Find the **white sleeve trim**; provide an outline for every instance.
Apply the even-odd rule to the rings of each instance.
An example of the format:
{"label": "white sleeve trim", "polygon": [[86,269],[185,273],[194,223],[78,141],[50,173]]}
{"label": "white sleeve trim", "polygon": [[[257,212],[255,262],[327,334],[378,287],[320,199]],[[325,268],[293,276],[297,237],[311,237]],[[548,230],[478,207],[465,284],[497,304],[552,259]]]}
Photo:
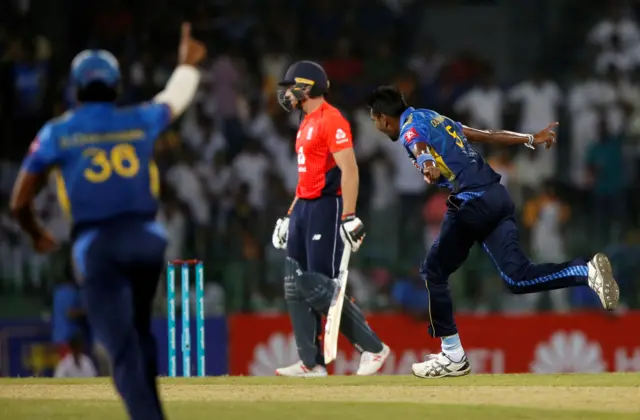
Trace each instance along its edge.
{"label": "white sleeve trim", "polygon": [[195,67],[188,65],[180,65],[175,69],[167,83],[164,90],[159,93],[154,97],[154,101],[158,103],[164,103],[170,106],[173,116],[176,117],[182,114],[194,99],[200,79],[200,73]]}

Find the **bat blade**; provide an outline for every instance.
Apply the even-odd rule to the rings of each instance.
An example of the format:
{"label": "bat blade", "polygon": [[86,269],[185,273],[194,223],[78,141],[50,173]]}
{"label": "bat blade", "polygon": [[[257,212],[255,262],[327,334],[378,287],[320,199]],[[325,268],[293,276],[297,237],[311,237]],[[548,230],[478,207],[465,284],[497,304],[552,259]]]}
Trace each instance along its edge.
{"label": "bat blade", "polygon": [[324,348],[324,354],[325,364],[329,364],[337,358],[337,348],[340,331],[340,324],[347,283],[348,274],[348,270],[343,270],[336,281],[337,285],[333,295],[331,305],[328,312],[325,327],[324,338],[323,342]]}

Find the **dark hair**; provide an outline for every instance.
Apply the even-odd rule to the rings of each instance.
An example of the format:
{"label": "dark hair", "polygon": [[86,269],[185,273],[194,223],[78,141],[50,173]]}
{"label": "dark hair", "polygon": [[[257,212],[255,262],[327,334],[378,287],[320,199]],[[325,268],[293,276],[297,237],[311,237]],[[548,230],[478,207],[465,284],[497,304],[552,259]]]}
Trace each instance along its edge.
{"label": "dark hair", "polygon": [[114,102],[118,96],[118,89],[97,81],[89,83],[87,86],[82,87],[78,87],[76,96],[79,102]]}
{"label": "dark hair", "polygon": [[375,114],[382,114],[394,117],[400,117],[408,107],[405,98],[400,90],[393,86],[380,86],[374,90],[368,99],[367,104]]}

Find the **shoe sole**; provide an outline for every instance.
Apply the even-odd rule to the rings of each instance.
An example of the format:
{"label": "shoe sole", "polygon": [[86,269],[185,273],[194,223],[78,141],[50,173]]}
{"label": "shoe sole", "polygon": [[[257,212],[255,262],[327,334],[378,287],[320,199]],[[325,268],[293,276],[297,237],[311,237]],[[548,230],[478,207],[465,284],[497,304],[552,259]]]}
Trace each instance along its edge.
{"label": "shoe sole", "polygon": [[451,378],[460,377],[468,375],[471,373],[471,368],[467,361],[467,365],[464,369],[452,372],[449,372],[439,376],[424,376],[416,374],[412,369],[412,372],[413,376],[414,376],[421,379],[432,379]]}
{"label": "shoe sole", "polygon": [[602,280],[602,288],[600,293],[596,290],[601,300],[601,302],[605,310],[612,311],[618,306],[619,300],[619,287],[613,276],[611,263],[606,255],[602,253],[598,253],[593,257],[592,264]]}

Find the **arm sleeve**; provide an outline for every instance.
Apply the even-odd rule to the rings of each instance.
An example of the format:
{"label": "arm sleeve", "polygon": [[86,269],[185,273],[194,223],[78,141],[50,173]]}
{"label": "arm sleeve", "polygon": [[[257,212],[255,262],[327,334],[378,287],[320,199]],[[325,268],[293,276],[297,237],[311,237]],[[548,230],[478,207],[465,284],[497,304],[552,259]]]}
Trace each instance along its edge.
{"label": "arm sleeve", "polygon": [[418,131],[415,127],[410,127],[409,129],[403,130],[400,137],[405,147],[412,151],[416,143],[420,143],[429,144],[429,136],[423,133]]}
{"label": "arm sleeve", "polygon": [[349,123],[344,117],[334,117],[333,118],[329,118],[325,126],[324,133],[327,142],[331,153],[335,153],[347,149],[352,148],[353,146],[352,136]]}
{"label": "arm sleeve", "polygon": [[435,158],[429,153],[422,153],[418,156],[414,156],[414,148],[417,143],[422,143],[428,145],[429,143],[426,135],[419,133],[415,127],[411,127],[401,133],[401,139],[415,167],[421,171],[427,161],[431,161],[435,162]]}
{"label": "arm sleeve", "polygon": [[28,153],[23,162],[22,167],[26,172],[38,174],[44,172],[49,167],[55,164],[58,160],[58,145],[52,133],[52,127],[47,123],[38,133],[30,145]]}
{"label": "arm sleeve", "polygon": [[155,140],[159,134],[165,130],[171,123],[171,109],[168,104],[160,102],[151,102],[140,106],[139,112],[145,122],[151,136]]}

